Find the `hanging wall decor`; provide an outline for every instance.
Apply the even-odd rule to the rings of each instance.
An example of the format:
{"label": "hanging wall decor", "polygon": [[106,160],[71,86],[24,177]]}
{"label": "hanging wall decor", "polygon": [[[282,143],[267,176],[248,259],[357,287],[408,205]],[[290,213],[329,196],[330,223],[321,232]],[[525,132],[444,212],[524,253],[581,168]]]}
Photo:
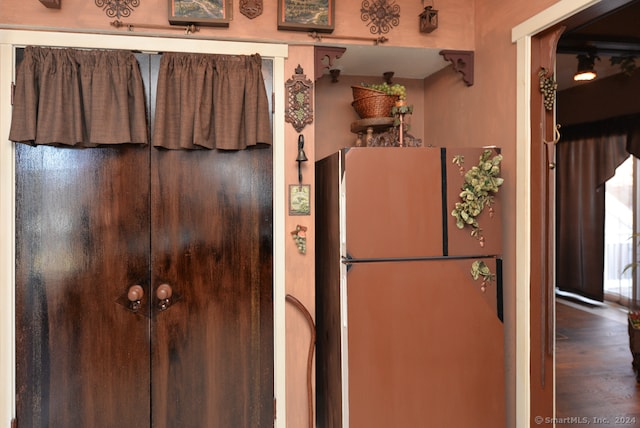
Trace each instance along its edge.
{"label": "hanging wall decor", "polygon": [[305,226],[297,225],[295,230],[291,232],[292,237],[295,243],[300,254],[306,254],[306,235],[307,227]]}
{"label": "hanging wall decor", "polygon": [[168,17],[169,23],[173,25],[194,24],[198,24],[203,26],[224,27],[228,27],[232,17],[232,5],[230,0],[218,0],[206,2],[202,2],[197,0],[168,0],[169,5],[168,10]]}
{"label": "hanging wall decor", "polygon": [[387,0],[374,0],[370,2],[369,0],[364,0],[362,3],[360,12],[362,21],[366,22],[369,27],[372,34],[386,34],[394,27],[399,25],[400,13],[400,6],[394,2],[389,3]]}
{"label": "hanging wall decor", "polygon": [[438,28],[438,10],[433,9],[433,6],[426,6],[423,11],[419,16],[419,26],[420,32],[425,33],[430,33]]}
{"label": "hanging wall decor", "polygon": [[297,132],[301,132],[306,125],[313,122],[312,95],[312,88],[313,84],[303,73],[302,67],[298,65],[293,76],[285,82],[286,96],[285,121],[292,124],[294,128]]}
{"label": "hanging wall decor", "polygon": [[539,89],[543,96],[543,103],[546,111],[552,111],[554,107],[555,103],[555,98],[558,85],[553,78],[553,73],[550,73],[545,67],[541,67],[538,73],[539,83]]}
{"label": "hanging wall decor", "polygon": [[278,30],[310,31],[311,30],[319,32],[328,33],[333,32],[334,26],[334,0],[316,0],[310,1],[306,0],[302,1],[296,0],[277,0],[277,7],[278,19],[277,26]]}
{"label": "hanging wall decor", "polygon": [[244,15],[250,19],[253,19],[262,14],[263,10],[263,0],[240,0],[240,12]]}
{"label": "hanging wall decor", "polygon": [[108,17],[117,19],[129,17],[135,8],[139,6],[141,0],[95,0],[96,6],[103,9]]}
{"label": "hanging wall decor", "polygon": [[310,184],[293,184],[289,186],[289,215],[310,215]]}

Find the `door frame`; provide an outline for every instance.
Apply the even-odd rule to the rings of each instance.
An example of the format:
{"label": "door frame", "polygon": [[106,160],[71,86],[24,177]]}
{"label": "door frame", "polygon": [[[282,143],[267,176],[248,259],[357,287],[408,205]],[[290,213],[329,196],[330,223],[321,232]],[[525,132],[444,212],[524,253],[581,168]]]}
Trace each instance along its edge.
{"label": "door frame", "polygon": [[[531,403],[531,336],[540,333],[531,330],[530,279],[531,275],[532,243],[531,229],[532,221],[532,175],[531,136],[532,40],[536,35],[585,9],[603,1],[601,0],[560,0],[555,4],[516,26],[512,30],[512,40],[517,46],[516,145],[517,154],[516,177],[516,273],[516,346],[516,365],[515,369],[516,385],[516,427],[527,428],[532,426]],[[554,377],[553,393],[554,413],[555,411],[555,379]],[[551,331],[555,331],[555,321]]]}
{"label": "door frame", "polygon": [[[137,50],[145,52],[184,52],[245,55],[257,54],[273,60],[273,182],[273,312],[274,334],[274,397],[280,397],[275,404],[275,415],[283,415],[274,421],[274,428],[284,428],[286,424],[285,353],[285,238],[286,200],[284,142],[284,76],[285,59],[288,55],[288,46],[283,44],[222,41],[209,38],[153,37],[131,34],[124,35],[23,30],[25,29],[0,29],[0,106],[11,106],[11,86],[14,74],[15,48],[29,45],[95,49],[116,49]],[[0,426],[8,426],[15,413],[15,249],[15,190],[15,154],[14,145],[0,140]],[[2,108],[0,112],[0,135],[8,138],[11,119],[11,108]]]}

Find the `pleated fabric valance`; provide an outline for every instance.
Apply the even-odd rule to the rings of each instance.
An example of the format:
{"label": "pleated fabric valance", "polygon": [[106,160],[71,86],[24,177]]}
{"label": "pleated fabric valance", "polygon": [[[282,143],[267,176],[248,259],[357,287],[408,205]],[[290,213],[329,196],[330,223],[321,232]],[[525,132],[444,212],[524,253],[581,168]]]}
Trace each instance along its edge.
{"label": "pleated fabric valance", "polygon": [[[10,140],[33,145],[48,145],[82,147],[92,147],[116,144],[147,144],[149,140],[144,88],[138,63],[133,53],[126,51],[105,51],[27,47],[17,72]],[[269,105],[262,73],[262,58],[258,55],[245,56],[173,53],[165,53],[162,57],[158,76],[153,139],[153,146],[169,149],[214,149],[237,150],[260,144],[272,144],[272,138]]]}
{"label": "pleated fabric valance", "polygon": [[143,85],[138,63],[130,51],[104,51],[27,47],[17,71],[12,120],[9,140],[35,145],[39,144],[85,147],[127,143],[148,144],[148,132]]}
{"label": "pleated fabric valance", "polygon": [[162,58],[159,72],[153,141],[153,145],[171,149],[195,149],[200,148],[233,150],[242,149],[262,143],[271,145],[272,137],[268,100],[261,69],[262,61],[260,55],[239,56],[175,53],[165,53]]}

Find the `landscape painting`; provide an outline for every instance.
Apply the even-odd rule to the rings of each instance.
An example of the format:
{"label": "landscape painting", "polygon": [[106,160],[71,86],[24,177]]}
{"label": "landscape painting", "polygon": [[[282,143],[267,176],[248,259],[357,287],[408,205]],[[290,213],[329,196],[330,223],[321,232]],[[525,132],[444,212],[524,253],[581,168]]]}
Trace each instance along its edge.
{"label": "landscape painting", "polygon": [[228,26],[231,19],[231,13],[230,0],[169,0],[169,22],[172,24],[199,24],[205,26]]}
{"label": "landscape painting", "polygon": [[278,0],[278,30],[310,31],[325,32],[329,33],[333,31],[334,25],[334,0]]}

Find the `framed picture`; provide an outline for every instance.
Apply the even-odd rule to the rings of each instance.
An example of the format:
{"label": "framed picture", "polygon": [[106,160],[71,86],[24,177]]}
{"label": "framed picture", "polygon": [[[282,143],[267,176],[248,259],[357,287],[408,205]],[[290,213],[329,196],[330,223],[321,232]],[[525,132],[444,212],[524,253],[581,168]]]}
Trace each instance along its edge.
{"label": "framed picture", "polygon": [[198,24],[204,26],[209,26],[228,27],[231,20],[232,8],[232,4],[231,0],[169,0],[169,20],[170,24],[178,25],[183,24]]}
{"label": "framed picture", "polygon": [[310,185],[296,184],[294,185],[289,185],[289,215],[310,215]]}
{"label": "framed picture", "polygon": [[334,32],[334,0],[278,0],[278,30],[313,31],[328,33]]}

